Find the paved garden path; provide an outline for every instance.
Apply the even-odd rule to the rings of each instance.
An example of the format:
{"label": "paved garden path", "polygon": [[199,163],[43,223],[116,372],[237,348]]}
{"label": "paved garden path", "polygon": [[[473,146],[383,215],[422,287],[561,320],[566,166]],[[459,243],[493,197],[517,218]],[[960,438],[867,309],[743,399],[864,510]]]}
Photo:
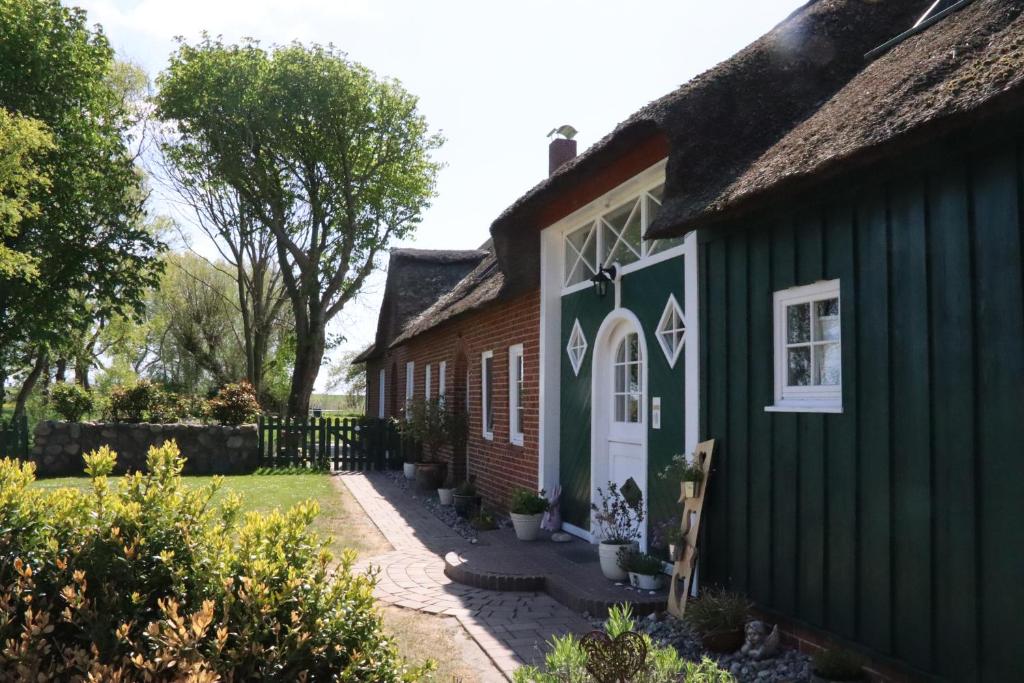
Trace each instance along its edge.
{"label": "paved garden path", "polygon": [[592,629],[588,622],[544,593],[524,592],[502,592],[479,589],[452,582],[443,573],[445,553],[467,547],[468,543],[417,501],[411,498],[380,473],[347,473],[339,475],[345,485],[395,550],[361,561],[361,568],[372,566],[380,568],[375,596],[384,602],[405,608],[451,616],[457,619],[506,677],[524,663],[536,663],[542,659],[545,643],[555,634],[584,633]]}

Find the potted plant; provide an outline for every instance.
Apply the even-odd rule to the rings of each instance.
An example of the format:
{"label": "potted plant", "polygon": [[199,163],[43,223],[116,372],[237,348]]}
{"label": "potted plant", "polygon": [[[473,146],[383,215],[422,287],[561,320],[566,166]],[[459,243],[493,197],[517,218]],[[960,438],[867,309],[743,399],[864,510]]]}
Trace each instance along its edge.
{"label": "potted plant", "polygon": [[440,450],[448,441],[448,421],[445,415],[445,402],[440,399],[417,399],[410,402],[407,411],[406,431],[422,448],[421,458],[415,463],[415,478],[419,488],[428,491],[440,488],[445,478],[448,463],[440,461]]}
{"label": "potted plant", "polygon": [[442,486],[437,489],[440,503],[443,506],[451,506],[453,503],[453,496],[455,489],[454,481],[451,473],[448,473]]}
{"label": "potted plant", "polygon": [[836,648],[827,648],[812,654],[812,666],[811,683],[834,683],[858,681],[864,681],[864,660],[856,654]]}
{"label": "potted plant", "polygon": [[624,556],[623,565],[628,574],[631,585],[635,588],[643,590],[660,590],[663,584],[664,572],[662,560],[654,556],[638,552],[627,552]]}
{"label": "potted plant", "polygon": [[704,649],[717,653],[731,653],[740,648],[744,641],[744,627],[748,618],[750,603],[745,597],[737,593],[721,590],[710,589],[702,592],[699,597],[688,604],[684,617],[690,625],[700,636]]}
{"label": "potted plant", "polygon": [[535,541],[538,535],[543,514],[549,508],[549,502],[544,496],[544,491],[537,493],[520,487],[512,493],[510,505],[510,514],[517,537],[520,541]]}
{"label": "potted plant", "polygon": [[480,501],[475,484],[475,476],[471,475],[469,478],[458,485],[453,492],[453,504],[456,512],[461,516],[466,517],[471,515],[479,506]]}
{"label": "potted plant", "polygon": [[637,541],[640,537],[644,517],[642,493],[631,478],[623,486],[624,492],[613,482],[608,483],[607,492],[597,488],[602,505],[592,504],[593,519],[600,539],[599,550],[600,566],[605,577],[614,581],[623,581],[628,578],[628,574],[621,565],[620,556],[624,550],[637,549]]}
{"label": "potted plant", "polygon": [[682,496],[686,498],[693,498],[698,496],[700,492],[700,486],[704,479],[704,472],[702,468],[683,454],[674,455],[669,464],[659,474],[660,480],[681,481]]}
{"label": "potted plant", "polygon": [[685,545],[685,536],[678,526],[673,530],[668,532],[667,536],[669,559],[672,563],[677,562],[681,559],[683,550]]}

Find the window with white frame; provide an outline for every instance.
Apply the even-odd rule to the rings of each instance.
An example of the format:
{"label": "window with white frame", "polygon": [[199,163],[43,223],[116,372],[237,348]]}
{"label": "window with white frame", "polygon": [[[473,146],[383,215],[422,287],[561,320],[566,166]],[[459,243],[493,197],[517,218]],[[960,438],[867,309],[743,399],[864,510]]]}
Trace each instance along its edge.
{"label": "window with white frame", "polygon": [[627,333],[616,349],[614,364],[614,382],[613,393],[614,421],[622,423],[638,423],[642,421],[643,388],[642,383],[642,357],[637,333]]}
{"label": "window with white frame", "polygon": [[670,367],[674,367],[683,347],[685,338],[685,325],[682,311],[674,295],[670,294],[656,331],[656,337],[665,355]]}
{"label": "window with white frame", "polygon": [[516,445],[523,445],[524,441],[523,414],[524,363],[524,353],[522,343],[509,347],[509,436],[510,442]]}
{"label": "window with white frame", "polygon": [[447,364],[446,361],[442,361],[439,365],[438,378],[438,397],[443,399],[446,395],[446,368]]}
{"label": "window with white frame", "polygon": [[660,208],[664,190],[664,185],[659,185],[622,203],[595,219],[566,233],[564,239],[564,260],[563,283],[566,288],[585,281],[597,273],[599,266],[607,267],[617,262],[623,266],[640,261],[683,243],[683,238],[645,241],[641,238],[657,215]]}
{"label": "window with white frame", "polygon": [[484,438],[493,440],[494,420],[493,389],[493,351],[486,351],[481,354],[481,399],[482,433]]}
{"label": "window with white frame", "polygon": [[[405,403],[407,412],[414,398],[414,370],[415,366],[414,362],[411,361],[406,363],[405,372]],[[408,412],[406,416],[408,419]]]}
{"label": "window with white frame", "polygon": [[566,347],[566,351],[573,369],[574,374],[578,375],[587,350],[587,342],[578,319],[576,319]]}
{"label": "window with white frame", "polygon": [[768,409],[819,412],[840,412],[842,407],[841,329],[840,286],[838,279],[774,292],[775,404]]}
{"label": "window with white frame", "polygon": [[429,401],[432,397],[432,366],[428,363],[425,368],[425,398]]}
{"label": "window with white frame", "polygon": [[386,372],[384,368],[380,368],[378,375],[378,418],[383,419],[386,415],[385,391],[386,383]]}

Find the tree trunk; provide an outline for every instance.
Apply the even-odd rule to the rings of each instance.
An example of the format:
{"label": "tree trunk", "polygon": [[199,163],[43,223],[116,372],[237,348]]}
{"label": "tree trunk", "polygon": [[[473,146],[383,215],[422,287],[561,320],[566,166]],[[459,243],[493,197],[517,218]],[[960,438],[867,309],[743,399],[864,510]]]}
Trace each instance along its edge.
{"label": "tree trunk", "polygon": [[47,352],[42,351],[37,358],[33,367],[22,386],[17,396],[15,405],[14,414],[15,418],[21,417],[25,412],[26,403],[40,376],[47,365],[48,357]]}
{"label": "tree trunk", "polygon": [[296,356],[291,385],[291,390],[288,402],[288,415],[296,417],[300,417],[308,415],[311,396],[319,373],[325,350],[326,338],[324,325],[318,325],[312,330],[297,329]]}
{"label": "tree trunk", "polygon": [[67,358],[61,357],[55,362],[55,376],[54,378],[57,383],[62,383],[66,381]]}

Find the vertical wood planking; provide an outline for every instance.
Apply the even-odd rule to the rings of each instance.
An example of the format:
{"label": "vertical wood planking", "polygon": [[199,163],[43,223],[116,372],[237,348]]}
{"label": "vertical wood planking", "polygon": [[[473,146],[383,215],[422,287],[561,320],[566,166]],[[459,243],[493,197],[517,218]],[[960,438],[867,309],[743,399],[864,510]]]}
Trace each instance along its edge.
{"label": "vertical wood planking", "polygon": [[[708,253],[709,268],[719,275],[710,280],[708,290],[708,307],[716,310],[716,316],[710,316],[706,345],[709,354],[708,377],[710,388],[707,409],[711,435],[725,435],[728,424],[727,397],[728,360],[727,355],[727,245],[725,241],[719,241],[709,245]],[[710,507],[709,528],[706,537],[717,537],[718,542],[712,544],[715,549],[709,556],[710,575],[720,580],[732,580],[729,557],[732,518],[730,510],[731,445],[726,437],[716,444],[718,451],[715,460],[715,474],[710,478],[708,496],[713,503]]]}
{"label": "vertical wood planking", "polygon": [[726,305],[728,330],[723,346],[727,355],[725,380],[726,386],[726,429],[729,459],[727,466],[728,480],[730,565],[729,570],[735,586],[739,591],[748,592],[748,562],[750,542],[749,523],[749,486],[750,478],[749,467],[747,409],[749,403],[748,390],[748,295],[746,239],[740,235],[727,240],[727,280]]}

